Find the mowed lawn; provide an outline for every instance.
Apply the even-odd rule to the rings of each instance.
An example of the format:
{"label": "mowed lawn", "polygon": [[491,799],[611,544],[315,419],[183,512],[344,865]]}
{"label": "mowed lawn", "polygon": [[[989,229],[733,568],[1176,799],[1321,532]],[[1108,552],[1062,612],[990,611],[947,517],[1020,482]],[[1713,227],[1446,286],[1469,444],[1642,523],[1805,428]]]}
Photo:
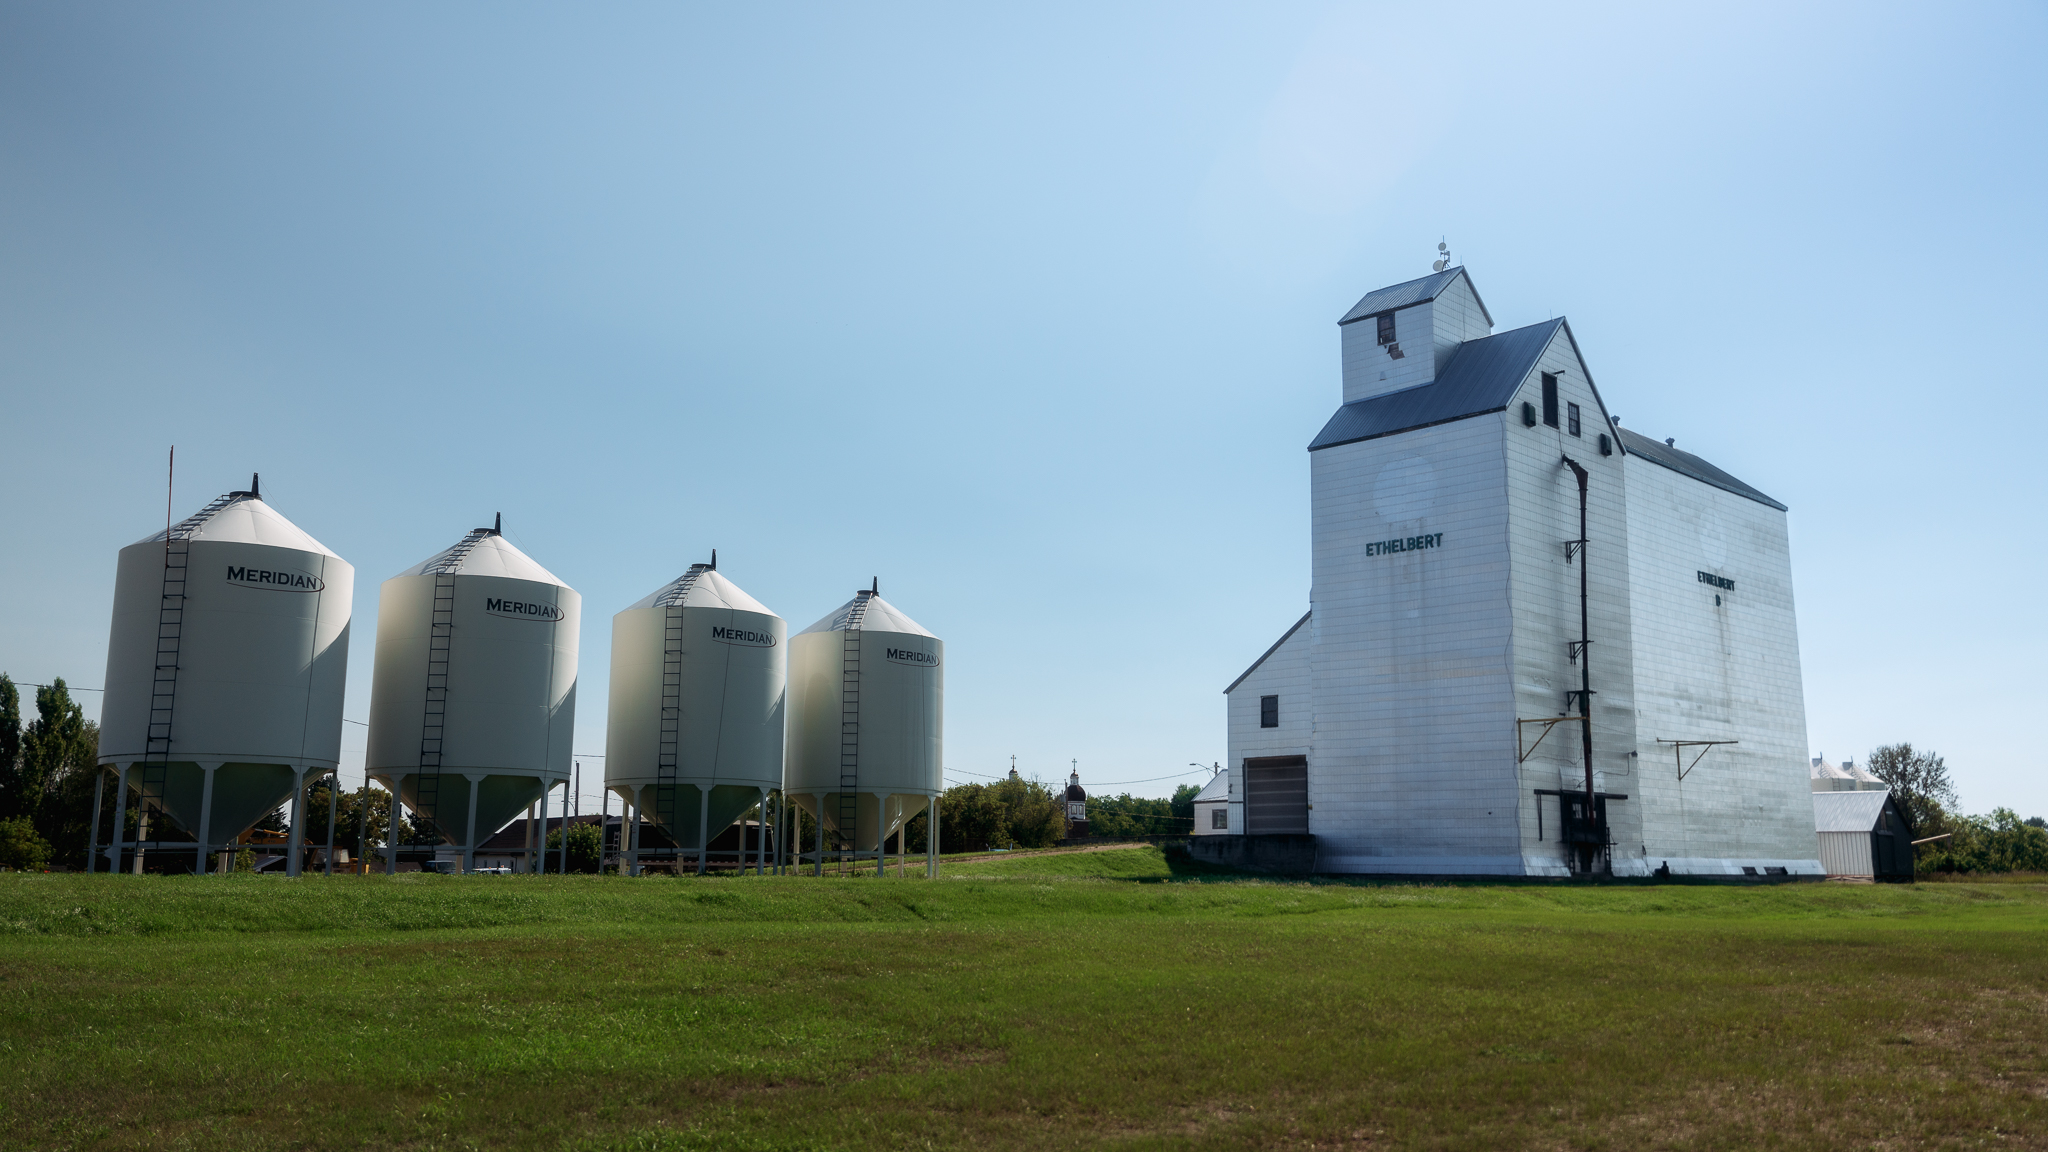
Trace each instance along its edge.
{"label": "mowed lawn", "polygon": [[1057,1148],[2048,1148],[2048,885],[1548,887],[1379,885],[1175,875],[1154,849],[949,861],[943,880],[854,878],[218,877],[0,876],[0,1146],[32,1148],[788,1149]]}

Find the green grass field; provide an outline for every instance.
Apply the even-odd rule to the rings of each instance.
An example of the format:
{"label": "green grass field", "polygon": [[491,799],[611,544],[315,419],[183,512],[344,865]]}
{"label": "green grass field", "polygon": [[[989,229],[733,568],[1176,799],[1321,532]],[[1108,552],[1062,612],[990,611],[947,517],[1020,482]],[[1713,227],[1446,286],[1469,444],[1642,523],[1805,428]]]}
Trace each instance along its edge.
{"label": "green grass field", "polygon": [[1153,848],[949,861],[944,879],[434,877],[362,878],[0,876],[0,1146],[32,1148],[342,1149],[1507,1148],[1611,1149],[2048,1147],[2048,884],[1731,887],[1430,886],[1284,882],[1176,874]]}

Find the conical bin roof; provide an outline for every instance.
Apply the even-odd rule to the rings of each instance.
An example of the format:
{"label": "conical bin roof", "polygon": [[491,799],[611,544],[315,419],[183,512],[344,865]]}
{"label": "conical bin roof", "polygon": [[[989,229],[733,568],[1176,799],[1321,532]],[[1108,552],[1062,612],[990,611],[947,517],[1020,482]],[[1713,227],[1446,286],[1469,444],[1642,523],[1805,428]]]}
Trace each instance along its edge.
{"label": "conical bin roof", "polygon": [[474,541],[468,536],[416,565],[397,574],[394,578],[432,574],[487,576],[534,581],[568,587],[564,582],[532,559],[493,529],[477,529],[482,536]]}
{"label": "conical bin roof", "polygon": [[[712,568],[697,567],[694,579],[687,573],[669,582],[629,606],[628,610],[656,607],[717,608],[744,611],[773,616],[778,615]],[[678,603],[674,598],[675,592],[687,582],[688,588]]]}
{"label": "conical bin roof", "polygon": [[[236,491],[221,498],[225,502],[219,507],[197,513],[169,529],[169,534],[180,540],[259,544],[317,553],[340,559],[337,555],[272,508],[257,494]],[[135,543],[163,543],[166,538],[166,531],[159,531]]]}
{"label": "conical bin roof", "polygon": [[[894,632],[938,638],[878,595],[865,596],[867,606],[860,624],[861,630]],[[850,629],[854,608],[864,598],[859,595],[804,630],[799,635],[821,632],[846,631]]]}

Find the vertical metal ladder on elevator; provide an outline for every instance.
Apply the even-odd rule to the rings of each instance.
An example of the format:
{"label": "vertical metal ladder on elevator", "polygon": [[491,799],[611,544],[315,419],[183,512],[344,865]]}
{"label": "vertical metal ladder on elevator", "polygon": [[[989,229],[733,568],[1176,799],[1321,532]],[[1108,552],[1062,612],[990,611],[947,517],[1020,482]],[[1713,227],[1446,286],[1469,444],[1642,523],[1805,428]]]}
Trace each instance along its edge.
{"label": "vertical metal ladder on elevator", "polygon": [[703,572],[710,570],[710,564],[695,564],[665,592],[657,603],[665,610],[661,708],[654,806],[656,825],[674,841],[679,856],[683,840],[677,818],[682,672],[684,652],[683,613],[688,595]]}
{"label": "vertical metal ladder on elevator", "polygon": [[[444,828],[439,807],[450,662],[452,647],[456,575],[466,558],[482,539],[497,534],[496,529],[474,529],[427,570],[435,577],[418,771],[415,777],[414,812],[427,814],[429,821]],[[425,826],[415,829],[415,844],[423,842]],[[392,815],[394,826],[398,815],[395,809]]]}
{"label": "vertical metal ladder on elevator", "polygon": [[[190,534],[220,510],[242,497],[239,492],[216,497],[200,511],[165,532],[165,555],[149,717],[142,770],[137,783],[137,838],[140,842],[142,829],[162,820],[164,791],[168,773],[189,564]],[[125,837],[125,829],[116,823],[115,842]]]}
{"label": "vertical metal ladder on elevator", "polygon": [[860,846],[855,842],[859,796],[858,755],[861,665],[860,654],[861,632],[865,611],[873,594],[870,590],[860,590],[849,607],[847,625],[842,637],[841,744],[839,790],[837,794],[837,820],[842,863],[850,852],[856,860]]}

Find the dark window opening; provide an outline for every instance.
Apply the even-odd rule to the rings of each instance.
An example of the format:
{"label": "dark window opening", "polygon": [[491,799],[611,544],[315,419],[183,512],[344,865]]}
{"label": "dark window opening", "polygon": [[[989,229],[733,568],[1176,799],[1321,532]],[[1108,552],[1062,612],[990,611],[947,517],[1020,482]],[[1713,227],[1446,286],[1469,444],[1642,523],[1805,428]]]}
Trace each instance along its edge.
{"label": "dark window opening", "polygon": [[1612,442],[1610,437],[1606,434],[1601,434],[1598,438],[1599,451],[1602,456],[1612,456]]}
{"label": "dark window opening", "polygon": [[1530,427],[1536,426],[1537,421],[1536,412],[1534,406],[1524,401],[1521,407],[1523,425]]}
{"label": "dark window opening", "polygon": [[1567,403],[1568,432],[1572,436],[1577,437],[1581,436],[1581,409],[1576,403]]}
{"label": "dark window opening", "polygon": [[1228,817],[1227,808],[1219,806],[1211,810],[1211,828],[1219,830],[1228,830]]}
{"label": "dark window opening", "polygon": [[1260,698],[1260,727],[1265,728],[1277,728],[1279,723],[1278,716],[1279,708],[1277,695],[1267,695]]}
{"label": "dark window opening", "polygon": [[1396,338],[1395,318],[1391,312],[1377,317],[1377,344],[1382,345],[1387,345],[1395,342]]}
{"label": "dark window opening", "polygon": [[1542,420],[1545,425],[1555,428],[1559,426],[1559,403],[1557,378],[1554,374],[1543,373],[1541,377],[1542,398]]}

